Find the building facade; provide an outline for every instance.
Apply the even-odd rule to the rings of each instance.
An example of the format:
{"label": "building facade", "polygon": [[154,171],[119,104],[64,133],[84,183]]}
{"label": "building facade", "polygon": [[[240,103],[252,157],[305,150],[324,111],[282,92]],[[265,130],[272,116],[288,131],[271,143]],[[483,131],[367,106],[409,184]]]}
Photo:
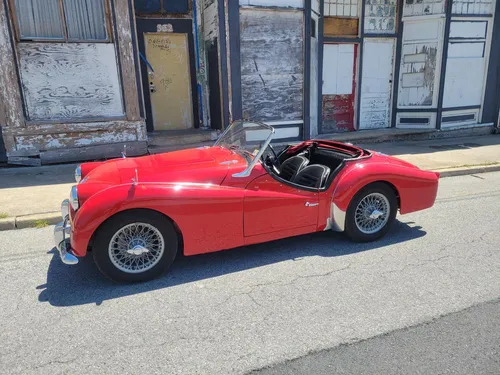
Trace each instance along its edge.
{"label": "building facade", "polygon": [[276,142],[304,140],[325,134],[373,129],[399,128],[440,130],[498,124],[500,97],[500,8],[494,0],[61,0],[0,0],[0,162],[7,160],[11,164],[35,165],[118,157],[126,146],[127,155],[147,154],[159,139],[169,144],[209,140],[232,121],[244,118],[271,124],[276,128]]}

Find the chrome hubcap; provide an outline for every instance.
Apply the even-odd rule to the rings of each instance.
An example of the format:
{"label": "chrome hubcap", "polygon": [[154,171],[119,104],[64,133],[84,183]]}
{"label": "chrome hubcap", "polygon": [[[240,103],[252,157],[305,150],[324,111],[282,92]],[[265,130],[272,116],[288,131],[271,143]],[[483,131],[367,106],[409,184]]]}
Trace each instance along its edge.
{"label": "chrome hubcap", "polygon": [[126,273],[139,273],[147,271],[156,265],[162,257],[165,247],[164,239],[159,230],[150,224],[142,223],[134,223],[123,227],[115,233],[110,242],[108,251],[110,259],[115,267]]}
{"label": "chrome hubcap", "polygon": [[364,197],[359,203],[355,211],[355,222],[358,229],[365,234],[372,234],[377,232],[383,228],[388,221],[390,212],[390,204],[387,198],[383,194],[377,193],[371,193]]}

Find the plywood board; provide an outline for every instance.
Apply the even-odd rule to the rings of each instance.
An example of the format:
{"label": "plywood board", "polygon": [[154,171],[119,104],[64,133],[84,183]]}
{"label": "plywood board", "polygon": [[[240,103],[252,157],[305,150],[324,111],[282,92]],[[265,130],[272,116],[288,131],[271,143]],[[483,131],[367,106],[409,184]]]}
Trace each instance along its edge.
{"label": "plywood board", "polygon": [[390,126],[390,117],[392,85],[394,61],[395,40],[391,39],[382,39],[378,40],[365,40],[363,48],[364,52],[361,89],[360,114],[360,129],[383,128]]}
{"label": "plywood board", "polygon": [[324,17],[324,35],[333,37],[334,36],[339,36],[356,37],[359,32],[358,26],[359,22],[359,19],[355,18]]}
{"label": "plywood board", "polygon": [[122,116],[124,113],[114,45],[106,43],[93,44],[87,43],[19,43],[20,71],[27,111],[30,120],[67,120],[83,118]]}
{"label": "plywood board", "polygon": [[243,117],[249,119],[263,121],[286,120],[298,120],[303,118],[303,83],[304,69],[303,12],[290,10],[270,10],[248,9],[241,8],[240,13],[240,46],[241,68],[241,90]]}

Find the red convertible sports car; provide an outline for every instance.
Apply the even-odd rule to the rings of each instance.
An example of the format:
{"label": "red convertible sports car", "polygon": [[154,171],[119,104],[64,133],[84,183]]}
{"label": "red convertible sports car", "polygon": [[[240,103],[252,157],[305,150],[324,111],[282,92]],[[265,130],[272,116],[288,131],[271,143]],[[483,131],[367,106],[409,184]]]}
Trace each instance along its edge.
{"label": "red convertible sports car", "polygon": [[62,203],[62,222],[55,227],[55,243],[64,264],[74,264],[90,250],[99,270],[111,279],[119,281],[143,281],[157,277],[168,269],[180,251],[186,256],[212,252],[314,232],[330,230],[343,232],[354,241],[372,241],[385,236],[399,211],[401,215],[429,208],[434,204],[438,188],[439,173],[424,170],[396,158],[343,143],[325,140],[309,140],[296,145],[288,145],[277,153],[271,145],[274,128],[258,122],[238,121],[230,125],[212,147],[203,147],[133,158],[126,157],[100,162],[82,163],[75,171],[76,185],[71,189],[70,198]]}

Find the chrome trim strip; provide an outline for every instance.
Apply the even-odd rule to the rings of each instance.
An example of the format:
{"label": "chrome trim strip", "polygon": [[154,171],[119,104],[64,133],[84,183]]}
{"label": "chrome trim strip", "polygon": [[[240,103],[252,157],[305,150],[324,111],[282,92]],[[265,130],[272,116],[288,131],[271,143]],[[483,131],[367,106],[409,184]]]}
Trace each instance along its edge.
{"label": "chrome trim strip", "polygon": [[61,213],[63,218],[66,218],[69,214],[69,199],[66,199],[62,201],[61,206]]}
{"label": "chrome trim strip", "polygon": [[331,212],[332,230],[339,232],[343,232],[345,229],[346,212],[342,211],[336,204],[332,202]]}
{"label": "chrome trim strip", "polygon": [[71,265],[76,265],[79,261],[77,257],[71,253],[69,243],[69,239],[71,228],[68,224],[69,216],[65,216],[64,221],[57,223],[54,229],[54,238],[55,244],[60,256],[61,260],[64,264]]}

